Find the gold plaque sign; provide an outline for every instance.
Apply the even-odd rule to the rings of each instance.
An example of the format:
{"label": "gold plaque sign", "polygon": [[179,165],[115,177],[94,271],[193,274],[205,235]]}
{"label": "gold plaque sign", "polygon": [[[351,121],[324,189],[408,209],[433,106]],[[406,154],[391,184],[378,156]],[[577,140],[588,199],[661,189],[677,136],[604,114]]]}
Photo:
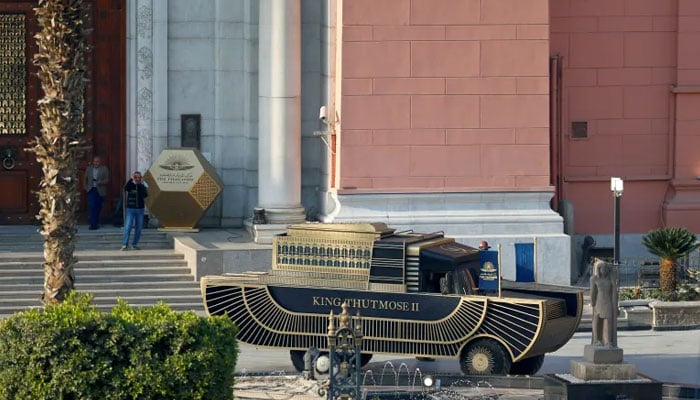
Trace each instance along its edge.
{"label": "gold plaque sign", "polygon": [[206,211],[213,203],[223,189],[223,183],[216,173],[214,168],[202,155],[196,148],[175,148],[173,149],[164,149],[144,176],[144,180],[147,184],[149,189],[149,195],[146,202],[149,210],[160,222],[164,230],[197,231],[196,226],[199,221]]}

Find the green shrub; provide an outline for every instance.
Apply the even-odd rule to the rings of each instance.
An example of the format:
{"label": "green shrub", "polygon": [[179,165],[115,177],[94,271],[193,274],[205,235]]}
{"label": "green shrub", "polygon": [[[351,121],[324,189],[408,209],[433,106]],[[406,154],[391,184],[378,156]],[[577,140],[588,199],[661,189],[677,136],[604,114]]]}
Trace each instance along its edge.
{"label": "green shrub", "polygon": [[74,293],[63,303],[40,310],[27,310],[0,322],[0,399],[26,400],[53,399],[232,399],[235,363],[237,358],[236,327],[229,319],[222,317],[201,318],[191,312],[178,313],[162,303],[155,306],[136,309],[130,307],[123,301],[108,314],[102,313],[90,304],[92,296]]}
{"label": "green shrub", "polygon": [[629,300],[642,299],[668,301],[695,301],[700,300],[700,285],[693,286],[684,284],[679,286],[678,290],[673,292],[666,292],[658,288],[621,288],[619,291],[619,300]]}

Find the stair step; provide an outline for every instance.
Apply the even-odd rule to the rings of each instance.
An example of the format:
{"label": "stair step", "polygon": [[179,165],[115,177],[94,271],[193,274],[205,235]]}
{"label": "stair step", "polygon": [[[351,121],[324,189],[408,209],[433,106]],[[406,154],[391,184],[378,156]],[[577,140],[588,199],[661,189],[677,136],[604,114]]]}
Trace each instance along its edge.
{"label": "stair step", "polygon": [[[145,304],[155,303],[159,301],[163,301],[169,304],[181,304],[185,303],[192,304],[197,304],[202,303],[202,299],[201,295],[197,294],[195,295],[179,295],[157,296],[126,296],[121,298],[129,303],[147,303]],[[117,297],[105,296],[95,296],[92,303],[96,305],[109,304],[116,304]]]}
{"label": "stair step", "polygon": [[[99,233],[79,233],[74,236],[77,242],[85,242],[99,240],[114,240],[115,238],[121,240],[123,233],[115,230],[115,231]],[[25,241],[42,242],[45,238],[37,232],[30,234],[0,234],[0,241],[5,242],[9,242],[16,239],[21,239]],[[172,239],[167,234],[160,232],[151,232],[142,231],[141,238],[145,240],[159,240],[168,241]],[[133,238],[133,231],[131,236]]]}
{"label": "stair step", "polygon": [[[75,238],[75,245],[77,250],[118,249],[121,245],[123,235],[121,231],[116,229],[111,231],[105,231],[98,233],[78,233]],[[37,231],[32,233],[14,234],[4,233],[0,234],[0,252],[35,251],[33,252],[42,251],[44,239]],[[143,248],[164,249],[173,247],[173,239],[164,233],[153,231],[148,232],[144,231],[141,237],[140,244]]]}
{"label": "stair step", "polygon": [[[183,259],[162,260],[160,259],[145,260],[133,259],[128,260],[114,259],[92,260],[85,260],[79,259],[74,268],[77,270],[100,269],[107,268],[135,268],[172,267],[187,268],[187,262]],[[42,270],[43,261],[32,262],[14,261],[0,263],[0,273],[14,270],[18,271],[29,270]]]}
{"label": "stair step", "polygon": [[[94,277],[105,276],[136,275],[167,274],[189,274],[189,270],[186,265],[182,266],[154,265],[147,264],[139,266],[138,265],[114,267],[110,265],[97,268],[86,268],[76,267],[74,271],[76,278],[90,276]],[[44,272],[39,268],[10,269],[0,267],[0,279],[29,277],[36,276],[43,276]]]}
{"label": "stair step", "polygon": [[[170,282],[174,281],[185,282],[195,282],[193,276],[189,274],[151,274],[147,275],[142,275],[95,276],[86,276],[79,279],[80,284],[105,283],[103,282],[129,284],[136,282],[153,281],[160,282]],[[0,286],[4,286],[8,284],[36,284],[43,285],[44,278],[43,274],[35,276],[18,278],[16,277],[8,277],[0,276]]]}
{"label": "stair step", "polygon": [[[194,288],[199,291],[199,282],[191,281],[175,281],[143,282],[130,282],[127,286],[119,282],[107,282],[85,283],[79,280],[75,285],[76,290],[86,292],[100,290],[106,291],[113,290],[174,290]],[[3,286],[3,290],[0,293],[6,292],[16,292],[41,291],[43,281],[39,284],[8,284]]]}
{"label": "stair step", "polygon": [[[75,238],[82,238],[113,237],[117,236],[120,237],[124,234],[121,228],[100,229],[95,231],[91,231],[86,228],[79,227]],[[11,238],[24,238],[42,240],[43,236],[39,232],[40,227],[36,227],[35,229],[24,232],[0,232],[0,240]],[[143,229],[140,237],[155,237],[168,238],[168,233],[150,229]]]}
{"label": "stair step", "polygon": [[[37,244],[35,245],[18,245],[8,246],[0,245],[0,253],[25,252],[43,252],[43,244]],[[76,251],[91,251],[120,250],[121,246],[121,241],[118,242],[99,244],[88,246],[76,246]],[[139,243],[139,247],[143,250],[159,250],[172,249],[173,245],[166,243]]]}
{"label": "stair step", "polygon": [[[151,296],[163,298],[173,295],[179,295],[196,296],[201,298],[201,294],[199,288],[191,284],[189,287],[175,288],[132,288],[122,285],[118,288],[108,289],[102,289],[82,288],[77,291],[84,293],[88,293],[95,296],[116,298],[119,297],[125,298],[135,296]],[[7,300],[13,300],[30,298],[34,298],[38,297],[42,289],[40,285],[36,285],[24,290],[16,291],[12,290],[6,291],[0,291],[0,302]]]}
{"label": "stair step", "polygon": [[[129,303],[155,303],[159,301],[163,301],[169,304],[194,303],[202,303],[201,295],[197,294],[193,295],[192,294],[186,295],[171,295],[163,296],[149,295],[119,296]],[[7,307],[24,308],[33,306],[40,303],[40,294],[33,297],[20,298],[0,301],[0,308],[4,306]],[[97,305],[110,304],[117,304],[117,296],[102,296],[95,295],[91,303]]]}
{"label": "stair step", "polygon": [[[172,236],[152,229],[143,230],[139,243],[141,250],[120,251],[123,235],[121,229],[108,226],[94,232],[81,225],[75,237],[75,290],[93,295],[93,303],[100,311],[110,311],[117,303],[117,298],[122,298],[133,308],[152,306],[161,300],[177,311],[193,310],[200,315],[205,315],[199,284],[193,277],[183,254],[174,252]],[[33,308],[43,308],[40,299],[44,284],[43,257],[44,238],[37,231],[38,227],[26,226],[0,232],[0,319],[16,312]]]}
{"label": "stair step", "polygon": [[[151,260],[184,260],[184,256],[170,249],[158,250],[152,250],[148,249],[139,251],[121,251],[116,249],[105,251],[91,251],[87,252],[75,251],[74,256],[79,262],[102,261],[110,259],[123,261],[130,260],[146,261]],[[16,252],[12,253],[0,253],[0,265],[11,262],[19,263],[22,262],[43,264],[44,258],[42,253],[34,252]]]}

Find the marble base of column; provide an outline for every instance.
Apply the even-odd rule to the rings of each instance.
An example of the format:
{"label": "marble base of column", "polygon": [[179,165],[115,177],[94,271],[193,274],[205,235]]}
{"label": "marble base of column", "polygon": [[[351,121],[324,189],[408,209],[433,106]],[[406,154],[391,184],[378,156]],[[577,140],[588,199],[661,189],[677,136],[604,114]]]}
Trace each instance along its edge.
{"label": "marble base of column", "polygon": [[266,220],[268,224],[290,224],[303,223],[306,219],[306,215],[304,207],[300,206],[299,207],[281,208],[272,208],[264,207]]}
{"label": "marble base of column", "polygon": [[247,219],[244,224],[247,230],[256,244],[271,244],[275,235],[285,233],[288,225],[305,222],[305,211],[304,207],[294,207],[292,208],[265,208],[265,224],[254,224],[252,219]]}
{"label": "marble base of column", "polygon": [[256,244],[272,244],[273,242],[274,236],[286,232],[287,224],[253,224],[251,219],[246,219],[244,222],[244,227]]}

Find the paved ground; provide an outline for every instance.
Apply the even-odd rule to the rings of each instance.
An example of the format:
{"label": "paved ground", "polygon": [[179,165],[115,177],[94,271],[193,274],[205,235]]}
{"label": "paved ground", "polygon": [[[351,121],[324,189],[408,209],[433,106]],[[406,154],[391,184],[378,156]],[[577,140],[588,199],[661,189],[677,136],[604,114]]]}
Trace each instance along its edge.
{"label": "paved ground", "polygon": [[[308,380],[295,376],[285,376],[241,377],[236,378],[236,383],[234,393],[236,399],[265,400],[321,400],[326,398],[318,393],[319,386],[316,381]],[[430,393],[446,399],[461,400],[469,399],[532,400],[542,398],[542,390],[508,389],[491,388],[486,385],[469,387],[433,389]],[[416,400],[429,398],[419,396],[423,389],[418,389],[417,394],[413,396]],[[383,389],[391,391],[391,387]]]}
{"label": "paved ground", "polygon": [[[623,349],[625,362],[634,364],[638,372],[654,379],[667,383],[678,383],[686,385],[700,385],[700,330],[662,331],[622,331],[618,333],[618,344]],[[294,373],[287,351],[263,349],[256,349],[242,344],[236,371],[241,375],[252,374],[275,374]],[[398,358],[387,356],[375,356],[367,367],[376,372],[381,372],[387,362],[391,362],[397,371],[403,364],[402,371],[414,371],[418,368],[423,373],[459,373],[459,366],[456,360],[421,361],[411,358]],[[547,355],[543,366],[538,374],[561,373],[570,373],[570,361],[582,358],[584,345],[590,343],[591,337],[589,332],[576,333],[567,344],[556,352]]]}
{"label": "paved ground", "polygon": [[[622,331],[618,333],[618,342],[624,353],[625,362],[634,364],[639,373],[659,381],[700,388],[700,330],[660,331]],[[319,399],[315,382],[303,380],[297,376],[284,376],[295,372],[290,363],[288,352],[279,350],[259,349],[241,345],[237,369],[238,375],[236,393],[237,398],[262,399]],[[398,358],[387,356],[377,356],[364,368],[371,370],[376,377],[393,370],[400,374],[417,376],[431,373],[440,374],[451,374],[459,372],[459,365],[455,360],[421,361],[411,358]],[[579,332],[560,350],[546,356],[544,364],[538,375],[570,372],[570,360],[582,359],[583,347],[592,340],[589,332]],[[510,389],[491,388],[486,382],[472,383],[466,381],[467,387],[458,389],[460,398],[542,399],[542,390]],[[368,387],[371,378],[366,378]],[[381,382],[383,386],[391,383]]]}

